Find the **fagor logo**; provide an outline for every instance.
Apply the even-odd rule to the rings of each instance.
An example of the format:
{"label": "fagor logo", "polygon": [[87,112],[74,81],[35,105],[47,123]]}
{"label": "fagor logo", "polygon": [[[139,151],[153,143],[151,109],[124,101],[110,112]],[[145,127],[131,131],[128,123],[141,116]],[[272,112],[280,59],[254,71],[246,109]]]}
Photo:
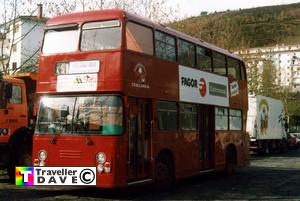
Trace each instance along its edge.
{"label": "fagor logo", "polygon": [[43,185],[53,185],[57,186],[62,185],[66,185],[70,186],[77,185],[96,185],[96,167],[16,167],[16,185],[22,186]]}
{"label": "fagor logo", "polygon": [[200,78],[199,91],[201,96],[204,97],[206,94],[207,89],[206,82],[204,78]]}

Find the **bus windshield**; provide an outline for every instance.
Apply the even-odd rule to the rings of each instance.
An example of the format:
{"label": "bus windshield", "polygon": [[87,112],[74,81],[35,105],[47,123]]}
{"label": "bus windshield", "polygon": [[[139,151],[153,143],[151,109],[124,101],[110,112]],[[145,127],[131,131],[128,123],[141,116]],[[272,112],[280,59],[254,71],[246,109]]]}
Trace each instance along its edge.
{"label": "bus windshield", "polygon": [[43,97],[40,102],[39,112],[36,127],[36,134],[55,134],[78,135],[84,134],[93,135],[119,135],[123,133],[123,110],[121,98],[117,96],[104,95],[100,96],[72,97]]}
{"label": "bus windshield", "polygon": [[54,27],[53,29],[49,28],[45,33],[43,48],[42,52],[47,54],[58,53],[64,53],[73,52],[78,50],[78,44],[80,38],[80,51],[88,51],[105,50],[116,49],[120,48],[121,44],[121,25],[120,21],[116,20],[112,20],[108,21],[94,22],[83,23],[81,30],[81,34],[78,24],[63,25],[58,27]]}
{"label": "bus windshield", "polygon": [[62,53],[73,52],[77,50],[78,48],[79,34],[80,36],[79,28],[77,24],[73,25],[72,24],[70,25],[66,25],[61,27],[50,29],[48,29],[45,33],[43,46],[42,51],[44,53],[50,53],[48,54],[57,53]]}

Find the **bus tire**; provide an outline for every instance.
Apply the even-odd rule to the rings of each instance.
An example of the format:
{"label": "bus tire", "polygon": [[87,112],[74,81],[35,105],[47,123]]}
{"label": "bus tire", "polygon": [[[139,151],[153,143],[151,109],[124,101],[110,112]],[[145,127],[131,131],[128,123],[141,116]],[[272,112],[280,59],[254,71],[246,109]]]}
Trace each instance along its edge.
{"label": "bus tire", "polygon": [[166,154],[160,154],[157,158],[155,166],[155,186],[156,190],[166,190],[172,187],[172,186],[174,182],[174,167],[172,158],[168,155]]}
{"label": "bus tire", "polygon": [[226,175],[232,176],[235,172],[236,166],[236,153],[234,149],[235,148],[229,147],[226,153],[226,167],[225,171]]}

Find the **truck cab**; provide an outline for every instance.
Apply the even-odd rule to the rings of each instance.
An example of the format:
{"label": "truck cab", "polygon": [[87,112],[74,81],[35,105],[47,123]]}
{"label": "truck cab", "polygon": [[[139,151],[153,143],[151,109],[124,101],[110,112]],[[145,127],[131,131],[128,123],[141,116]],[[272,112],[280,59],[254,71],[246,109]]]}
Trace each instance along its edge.
{"label": "truck cab", "polygon": [[21,74],[10,76],[3,76],[0,81],[0,153],[0,169],[7,169],[10,178],[14,181],[15,171],[15,166],[31,166],[31,158],[32,136],[35,122],[34,105],[34,100],[36,81],[36,74],[32,73],[28,74]]}

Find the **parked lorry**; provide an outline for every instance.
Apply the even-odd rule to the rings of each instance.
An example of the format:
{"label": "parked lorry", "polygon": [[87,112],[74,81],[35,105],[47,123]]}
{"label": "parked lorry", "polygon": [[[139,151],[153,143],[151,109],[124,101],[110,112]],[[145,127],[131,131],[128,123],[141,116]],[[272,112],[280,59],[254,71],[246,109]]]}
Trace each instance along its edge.
{"label": "parked lorry", "polygon": [[268,153],[271,151],[282,151],[286,150],[288,146],[287,135],[287,125],[285,113],[284,108],[282,101],[268,97],[262,96],[249,96],[248,100],[249,102],[247,122],[247,131],[250,135],[250,150],[255,152],[262,153]]}
{"label": "parked lorry", "polygon": [[10,179],[14,180],[15,174],[15,166],[31,166],[32,137],[35,123],[34,106],[34,99],[36,88],[36,83],[37,75],[34,73],[29,73],[25,74],[21,74],[10,76],[4,76],[0,75],[0,169],[7,169]]}

